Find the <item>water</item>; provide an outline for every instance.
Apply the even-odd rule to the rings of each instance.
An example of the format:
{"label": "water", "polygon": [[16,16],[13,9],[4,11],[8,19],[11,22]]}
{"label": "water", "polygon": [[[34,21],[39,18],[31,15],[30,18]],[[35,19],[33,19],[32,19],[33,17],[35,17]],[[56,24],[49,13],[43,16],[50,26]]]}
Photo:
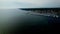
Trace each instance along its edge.
{"label": "water", "polygon": [[[28,14],[32,12],[31,11],[27,11],[16,9],[0,9],[0,33],[3,32],[4,33],[5,31],[5,33],[9,32],[13,32],[17,30],[23,31],[25,29],[26,30],[25,28],[36,26],[34,27],[35,29],[38,25],[38,27],[41,26],[47,26],[49,23],[47,22],[53,18],[49,19],[51,17],[44,16],[40,15],[42,16],[34,15]],[[48,27],[44,27],[46,28]],[[43,29],[43,28],[42,27],[42,29]],[[24,29],[23,29],[23,28],[24,28]]]}

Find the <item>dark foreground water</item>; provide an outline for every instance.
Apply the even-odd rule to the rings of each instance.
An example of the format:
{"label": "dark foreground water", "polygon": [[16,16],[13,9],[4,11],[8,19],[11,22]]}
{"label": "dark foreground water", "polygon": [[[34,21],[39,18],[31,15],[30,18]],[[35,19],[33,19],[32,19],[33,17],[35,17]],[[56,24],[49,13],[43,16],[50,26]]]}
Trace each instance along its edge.
{"label": "dark foreground water", "polygon": [[0,9],[0,33],[3,34],[14,34],[21,33],[19,34],[26,32],[24,33],[30,32],[31,34],[31,32],[35,33],[36,32],[41,32],[39,33],[46,31],[51,31],[49,30],[53,31],[51,30],[56,30],[56,26],[55,25],[59,26],[57,25],[60,21],[60,18],[56,18],[50,17],[39,15],[32,15],[28,14],[32,12],[31,11],[27,12],[29,11],[25,11],[17,9]]}

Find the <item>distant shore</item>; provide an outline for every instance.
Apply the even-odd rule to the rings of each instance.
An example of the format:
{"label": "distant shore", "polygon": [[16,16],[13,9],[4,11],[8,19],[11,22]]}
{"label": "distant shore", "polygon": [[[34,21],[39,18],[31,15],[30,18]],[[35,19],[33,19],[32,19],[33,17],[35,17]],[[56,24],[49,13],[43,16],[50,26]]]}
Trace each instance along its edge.
{"label": "distant shore", "polygon": [[37,13],[48,14],[60,15],[60,8],[19,8],[22,10],[35,12]]}

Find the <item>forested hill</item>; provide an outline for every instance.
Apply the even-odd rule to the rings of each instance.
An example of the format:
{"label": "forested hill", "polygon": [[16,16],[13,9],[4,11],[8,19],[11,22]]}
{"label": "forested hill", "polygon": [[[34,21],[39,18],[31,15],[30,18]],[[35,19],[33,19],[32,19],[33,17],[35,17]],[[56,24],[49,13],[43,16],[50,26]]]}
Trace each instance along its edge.
{"label": "forested hill", "polygon": [[60,10],[60,8],[21,8],[19,9],[26,10]]}
{"label": "forested hill", "polygon": [[41,13],[46,13],[47,14],[48,13],[53,14],[60,15],[60,8],[20,8],[21,10],[30,11]]}

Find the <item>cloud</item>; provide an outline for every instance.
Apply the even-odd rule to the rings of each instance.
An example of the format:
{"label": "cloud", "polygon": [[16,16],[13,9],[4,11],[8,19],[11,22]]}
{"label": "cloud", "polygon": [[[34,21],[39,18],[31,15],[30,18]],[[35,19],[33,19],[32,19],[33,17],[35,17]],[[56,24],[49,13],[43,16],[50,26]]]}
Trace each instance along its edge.
{"label": "cloud", "polygon": [[41,4],[50,3],[60,3],[60,0],[16,0],[16,2],[20,2],[27,3],[37,4]]}
{"label": "cloud", "polygon": [[35,8],[39,7],[37,8],[44,7],[60,7],[60,0],[0,0],[0,8],[34,8],[37,7]]}
{"label": "cloud", "polygon": [[[37,8],[44,7],[42,8],[47,7],[47,8],[54,7],[60,7],[60,0],[16,0],[17,5],[21,5],[20,6],[22,5],[24,7],[30,7],[28,8],[35,7],[33,8],[37,7],[35,8],[39,7]],[[21,3],[23,4],[20,4]]]}

